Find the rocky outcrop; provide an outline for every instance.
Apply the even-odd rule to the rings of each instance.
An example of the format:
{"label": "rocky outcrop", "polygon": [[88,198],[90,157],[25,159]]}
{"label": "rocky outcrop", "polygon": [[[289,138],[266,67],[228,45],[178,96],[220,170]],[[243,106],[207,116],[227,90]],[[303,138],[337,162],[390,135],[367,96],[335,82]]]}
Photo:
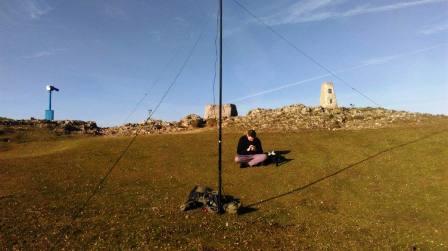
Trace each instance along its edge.
{"label": "rocky outcrop", "polygon": [[199,115],[194,114],[190,114],[181,119],[179,123],[180,123],[180,126],[188,128],[199,128],[204,126],[205,122]]}
{"label": "rocky outcrop", "polygon": [[[334,108],[330,109],[321,107],[308,107],[300,104],[296,104],[276,109],[265,109],[259,108],[249,111],[246,116],[228,117],[223,120],[223,127],[237,130],[256,129],[278,131],[292,131],[304,129],[324,129],[333,130],[370,129],[396,126],[404,123],[408,124],[417,124],[430,119],[438,118],[448,119],[448,116],[439,116],[427,114],[401,111],[389,110],[382,108]],[[61,121],[29,120],[14,120],[6,119],[0,120],[0,127],[7,127],[17,129],[46,128],[57,133],[68,134],[111,135],[122,136],[173,133],[195,130],[202,127],[217,127],[216,119],[212,118],[205,120],[198,115],[194,114],[190,114],[177,122],[168,122],[160,120],[150,120],[143,123],[127,124],[120,126],[105,128],[99,128],[95,122],[88,121],[66,120]]]}
{"label": "rocky outcrop", "polygon": [[272,130],[288,130],[311,129],[328,129],[332,130],[341,129],[355,129],[378,128],[387,127],[399,124],[401,122],[408,122],[417,123],[434,116],[428,114],[414,113],[401,111],[389,110],[382,108],[336,108],[328,109],[321,107],[308,107],[300,104],[296,104],[276,109],[263,109],[259,108],[249,111],[247,116],[237,117],[227,119],[223,123],[224,127],[241,128],[248,128]]}
{"label": "rocky outcrop", "polygon": [[129,123],[121,126],[106,128],[101,129],[104,135],[109,135],[126,136],[138,134],[140,135],[159,134],[180,132],[202,127],[205,125],[205,121],[198,115],[194,114],[190,114],[181,119],[179,122],[169,122],[161,120],[149,120],[143,123]]}
{"label": "rocky outcrop", "polygon": [[84,134],[97,135],[102,134],[101,130],[94,121],[90,121],[68,120],[52,121],[31,119],[29,120],[0,120],[0,126],[4,127],[8,127],[20,130],[27,130],[37,128],[45,128],[56,133],[63,134]]}
{"label": "rocky outcrop", "polygon": [[168,122],[160,120],[150,120],[143,123],[129,123],[121,126],[105,128],[104,127],[102,131],[103,135],[114,136],[128,136],[137,134],[142,135],[170,133],[185,131],[192,128],[183,126],[178,122]]}
{"label": "rocky outcrop", "polygon": [[[326,129],[331,130],[381,128],[395,126],[401,123],[413,123],[417,124],[427,119],[437,117],[433,115],[391,110],[380,108],[335,108],[329,109],[321,107],[308,107],[300,104],[296,104],[276,109],[265,109],[259,108],[249,111],[246,116],[232,117],[223,119],[223,127],[238,130],[245,130],[251,128],[255,129],[279,131],[292,131],[304,129]],[[104,135],[120,135],[149,134],[172,133],[192,130],[202,127],[217,127],[216,119],[211,118],[204,121],[200,116],[192,114],[185,117],[178,122],[166,122],[159,120],[150,121],[144,124],[128,124],[123,126],[103,129]]]}

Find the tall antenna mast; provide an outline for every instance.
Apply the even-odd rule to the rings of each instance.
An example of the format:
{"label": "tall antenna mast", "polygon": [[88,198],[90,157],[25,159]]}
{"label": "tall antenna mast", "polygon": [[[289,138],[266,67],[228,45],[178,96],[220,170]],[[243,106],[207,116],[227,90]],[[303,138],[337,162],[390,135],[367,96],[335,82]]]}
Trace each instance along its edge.
{"label": "tall antenna mast", "polygon": [[218,131],[218,213],[223,213],[222,198],[222,141],[222,54],[223,48],[222,44],[223,44],[222,40],[223,20],[223,0],[219,0],[219,16],[220,14],[219,23],[220,37],[219,66],[219,108]]}

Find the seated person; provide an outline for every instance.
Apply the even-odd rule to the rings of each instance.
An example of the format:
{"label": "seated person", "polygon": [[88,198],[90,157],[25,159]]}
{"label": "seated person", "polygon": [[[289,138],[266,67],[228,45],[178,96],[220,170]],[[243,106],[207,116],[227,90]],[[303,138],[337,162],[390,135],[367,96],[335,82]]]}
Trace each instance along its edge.
{"label": "seated person", "polygon": [[256,132],[253,130],[248,130],[247,134],[243,136],[239,139],[237,150],[237,154],[234,161],[241,164],[240,168],[241,167],[254,166],[261,163],[266,160],[267,156],[263,152],[261,142],[256,136]]}

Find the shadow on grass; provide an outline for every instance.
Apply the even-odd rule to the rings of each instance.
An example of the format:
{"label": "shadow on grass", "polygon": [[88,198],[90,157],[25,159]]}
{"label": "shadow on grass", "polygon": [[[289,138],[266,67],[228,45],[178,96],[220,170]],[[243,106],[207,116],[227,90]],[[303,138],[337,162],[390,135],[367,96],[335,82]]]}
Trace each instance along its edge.
{"label": "shadow on grass", "polygon": [[258,210],[257,208],[249,207],[246,206],[245,208],[244,206],[238,209],[238,215],[242,215],[254,212]]}
{"label": "shadow on grass", "polygon": [[263,165],[264,166],[272,166],[270,165],[280,166],[285,164],[293,160],[294,159],[289,159],[283,156],[291,152],[290,150],[277,150],[279,151],[275,151],[276,155],[277,156],[272,159],[269,159],[269,156],[268,158]]}
{"label": "shadow on grass", "polygon": [[265,199],[259,201],[248,205],[245,207],[251,208],[270,201],[292,194],[300,191],[312,186],[332,177],[337,175],[354,167],[377,157],[383,154],[408,145],[416,143],[423,140],[445,132],[445,130],[441,131],[438,131],[416,139],[411,141],[407,142],[388,148],[366,158],[362,160],[356,162],[325,176],[315,180],[303,186],[296,188],[284,193]]}
{"label": "shadow on grass", "polygon": [[285,155],[291,152],[290,150],[278,150],[280,151],[275,151],[275,152],[278,156],[277,162],[272,163],[276,165],[276,166],[280,166],[286,164],[295,159],[289,159],[284,157],[283,155]]}
{"label": "shadow on grass", "polygon": [[287,158],[284,159],[275,166],[280,166],[286,164],[291,161],[295,159],[285,159]]}
{"label": "shadow on grass", "polygon": [[288,150],[278,150],[280,151],[276,151],[274,152],[281,155],[285,155],[290,153],[292,151]]}

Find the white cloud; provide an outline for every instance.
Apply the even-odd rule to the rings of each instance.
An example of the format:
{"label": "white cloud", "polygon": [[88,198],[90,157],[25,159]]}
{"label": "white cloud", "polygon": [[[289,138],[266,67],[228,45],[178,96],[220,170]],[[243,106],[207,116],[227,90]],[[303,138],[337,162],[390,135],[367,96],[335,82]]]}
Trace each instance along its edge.
{"label": "white cloud", "polygon": [[448,43],[441,43],[432,46],[412,51],[404,53],[386,56],[377,57],[368,59],[369,60],[365,60],[361,66],[363,67],[373,65],[383,64],[393,60],[399,59],[400,58],[409,56],[422,53],[431,50],[448,45]]}
{"label": "white cloud", "polygon": [[21,1],[21,2],[23,9],[28,15],[31,19],[38,19],[42,16],[45,15],[51,11],[52,9],[45,1],[31,0],[24,0],[26,1]]}
{"label": "white cloud", "polygon": [[0,22],[5,23],[16,23],[22,20],[37,20],[48,13],[54,9],[44,0],[22,0],[20,1],[0,1]]}
{"label": "white cloud", "polygon": [[265,19],[267,23],[273,25],[286,24],[310,22],[345,17],[356,16],[365,14],[391,11],[396,10],[418,6],[432,4],[442,2],[448,2],[447,0],[419,0],[400,2],[384,5],[379,5],[375,6],[369,4],[356,6],[350,9],[339,11],[331,10],[347,1],[343,0],[338,0],[334,1],[330,0],[306,0],[294,4],[286,10],[271,16]]}
{"label": "white cloud", "polygon": [[426,35],[430,35],[442,32],[444,32],[448,31],[448,22],[444,22],[446,23],[440,23],[435,25],[429,26],[424,27],[423,29],[418,32],[421,34]]}
{"label": "white cloud", "polygon": [[53,49],[49,50],[45,50],[36,52],[29,55],[24,56],[21,58],[28,59],[32,59],[44,57],[52,56],[58,53],[58,52],[65,51],[65,49]]}
{"label": "white cloud", "polygon": [[271,16],[266,19],[267,23],[273,25],[278,24],[295,23],[307,21],[312,21],[315,19],[325,19],[327,14],[328,13],[322,12],[318,12],[324,9],[341,3],[344,1],[320,0],[306,0],[295,3],[289,7],[286,11],[282,11]]}
{"label": "white cloud", "polygon": [[176,17],[173,19],[176,24],[179,25],[184,26],[188,26],[189,24],[187,20],[185,18],[181,17]]}
{"label": "white cloud", "polygon": [[363,62],[364,64],[362,65],[373,65],[382,64],[390,61],[398,57],[396,56],[386,56],[382,57],[377,57],[368,59]]}
{"label": "white cloud", "polygon": [[227,103],[235,103],[250,99],[259,96],[282,90],[288,88],[300,85],[317,80],[323,78],[331,76],[331,74],[326,74],[317,76],[302,80],[292,83],[282,85],[274,88],[268,89],[254,93],[253,94],[225,101]]}
{"label": "white cloud", "polygon": [[127,14],[121,7],[110,4],[112,3],[107,3],[103,8],[102,10],[104,14],[110,17],[115,18],[126,18],[127,16]]}
{"label": "white cloud", "polygon": [[149,33],[151,37],[153,40],[158,42],[161,41],[162,37],[162,33],[159,31],[152,31]]}

